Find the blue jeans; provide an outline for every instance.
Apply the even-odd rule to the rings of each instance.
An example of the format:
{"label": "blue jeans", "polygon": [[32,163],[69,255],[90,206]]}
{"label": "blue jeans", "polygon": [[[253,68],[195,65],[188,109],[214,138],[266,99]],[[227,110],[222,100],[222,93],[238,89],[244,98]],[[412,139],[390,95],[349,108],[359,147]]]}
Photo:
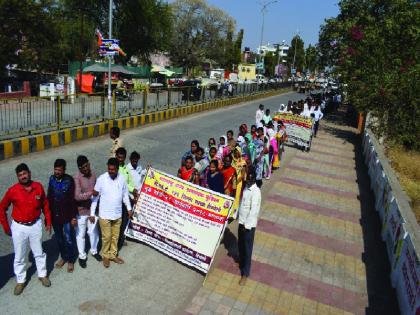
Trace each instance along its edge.
{"label": "blue jeans", "polygon": [[245,225],[239,224],[238,233],[238,238],[239,260],[240,260],[239,265],[241,273],[241,276],[246,276],[247,278],[250,274],[251,265],[251,261],[253,246],[255,232],[255,228],[249,229],[251,230],[245,229]]}
{"label": "blue jeans", "polygon": [[74,251],[75,247],[74,240],[74,231],[73,227],[69,221],[68,223],[62,224],[53,223],[53,228],[55,237],[57,241],[61,257],[64,261],[69,262],[74,262]]}

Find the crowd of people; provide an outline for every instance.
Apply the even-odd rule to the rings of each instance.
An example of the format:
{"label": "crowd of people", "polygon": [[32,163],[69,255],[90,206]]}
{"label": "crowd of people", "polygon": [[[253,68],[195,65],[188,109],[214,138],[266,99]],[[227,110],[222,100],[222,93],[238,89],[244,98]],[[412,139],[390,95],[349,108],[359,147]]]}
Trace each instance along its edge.
{"label": "crowd of people", "polygon": [[[67,271],[71,273],[78,255],[78,261],[81,268],[87,268],[86,238],[89,238],[90,252],[94,259],[103,263],[105,268],[109,267],[110,263],[123,264],[124,260],[120,257],[119,252],[126,243],[124,233],[129,220],[133,214],[132,209],[137,200],[146,171],[139,163],[140,155],[136,150],[129,155],[130,162],[126,164],[127,153],[118,127],[111,127],[110,134],[112,144],[106,172],[98,177],[92,168],[87,157],[83,155],[78,156],[76,162],[78,171],[73,177],[66,173],[67,162],[63,159],[55,159],[46,194],[40,182],[32,181],[30,168],[22,162],[15,168],[18,183],[9,188],[0,203],[0,222],[6,234],[12,237],[15,252],[14,267],[17,283],[13,294],[18,295],[24,291],[26,280],[26,261],[28,243],[36,264],[39,279],[47,288],[52,284],[47,276],[46,257],[42,247],[42,228],[41,213],[43,211],[45,228],[50,234],[53,229],[61,257],[55,264],[55,268],[63,268],[67,263]],[[250,269],[253,241],[261,200],[260,189],[264,180],[269,180],[273,170],[279,168],[287,136],[286,129],[283,123],[272,118],[269,109],[264,111],[264,105],[260,104],[255,116],[255,123],[249,127],[245,124],[240,125],[236,134],[233,130],[229,130],[217,140],[211,137],[204,148],[197,140],[192,140],[190,148],[181,158],[178,177],[184,180],[232,197],[234,202],[230,220],[239,219],[238,241],[242,286],[246,282]],[[320,104],[308,102],[290,102],[287,106],[281,105],[279,111],[311,117],[318,123],[322,116]],[[7,215],[9,205],[13,205],[10,226]]]}
{"label": "crowd of people", "polygon": [[[26,280],[26,261],[28,243],[33,254],[39,279],[46,288],[52,284],[47,275],[46,255],[42,247],[42,227],[41,212],[43,212],[46,231],[51,234],[53,230],[60,254],[59,260],[55,263],[55,267],[60,269],[67,264],[67,271],[72,274],[77,256],[80,268],[87,268],[86,237],[89,237],[90,253],[94,259],[102,262],[105,268],[109,267],[111,262],[122,265],[124,261],[119,255],[119,251],[126,243],[124,233],[146,171],[139,163],[140,155],[136,150],[129,155],[130,162],[126,164],[127,152],[120,137],[119,127],[113,127],[110,131],[112,145],[107,163],[107,172],[97,177],[87,157],[83,155],[78,156],[76,162],[78,171],[73,177],[66,173],[67,162],[63,159],[55,159],[53,173],[49,179],[47,193],[40,182],[32,181],[30,168],[24,163],[19,164],[15,170],[19,182],[8,189],[0,203],[0,222],[6,234],[12,237],[15,255],[14,262],[14,271],[17,283],[14,290],[14,295],[19,295],[24,291]],[[7,211],[10,205],[14,205],[11,215],[12,221],[9,225]]]}

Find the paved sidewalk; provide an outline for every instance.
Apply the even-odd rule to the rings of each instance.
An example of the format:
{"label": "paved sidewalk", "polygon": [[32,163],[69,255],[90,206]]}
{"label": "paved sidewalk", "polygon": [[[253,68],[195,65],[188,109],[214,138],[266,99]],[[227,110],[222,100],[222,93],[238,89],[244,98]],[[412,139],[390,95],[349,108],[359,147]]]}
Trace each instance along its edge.
{"label": "paved sidewalk", "polygon": [[323,122],[323,128],[313,142],[311,152],[304,152],[291,148],[286,148],[286,158],[280,170],[276,171],[269,181],[264,182],[262,211],[256,231],[250,278],[244,287],[237,285],[240,278],[238,265],[233,258],[237,255],[236,243],[237,225],[229,225],[224,244],[229,250],[222,250],[204,284],[185,311],[188,314],[304,314],[312,315],[345,314],[398,314],[395,297],[390,287],[385,249],[379,237],[379,221],[374,209],[365,171],[362,164],[355,130],[338,124]]}

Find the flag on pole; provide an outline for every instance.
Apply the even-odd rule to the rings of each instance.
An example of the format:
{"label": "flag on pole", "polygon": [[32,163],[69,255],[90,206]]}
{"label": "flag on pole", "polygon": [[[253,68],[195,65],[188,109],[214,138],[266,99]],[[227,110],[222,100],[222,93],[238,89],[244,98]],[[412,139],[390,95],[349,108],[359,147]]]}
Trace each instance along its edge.
{"label": "flag on pole", "polygon": [[126,53],[123,51],[119,45],[119,40],[115,39],[104,39],[102,34],[99,29],[96,29],[95,33],[98,38],[97,45],[98,43],[99,50],[99,54],[102,56],[113,56],[117,55],[126,56]]}
{"label": "flag on pole", "polygon": [[100,31],[99,32],[99,28],[98,30],[97,28],[95,32],[98,38],[98,43],[97,41],[99,48],[102,44],[102,41],[103,37]]}

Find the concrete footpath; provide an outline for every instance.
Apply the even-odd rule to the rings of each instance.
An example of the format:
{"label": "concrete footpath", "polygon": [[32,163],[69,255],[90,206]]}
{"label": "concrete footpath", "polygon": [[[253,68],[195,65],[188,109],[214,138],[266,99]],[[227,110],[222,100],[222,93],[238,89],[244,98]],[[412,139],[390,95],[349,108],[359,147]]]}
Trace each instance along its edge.
{"label": "concrete footpath", "polygon": [[354,129],[347,127],[340,122],[322,122],[322,128],[308,153],[289,148],[281,169],[275,172],[269,181],[264,181],[262,210],[256,231],[252,261],[251,275],[245,286],[239,286],[240,273],[237,262],[237,224],[231,224],[225,235],[223,249],[202,287],[185,310],[185,314],[289,314],[293,315],[364,314],[399,314],[394,293],[391,289],[388,277],[388,265],[384,246],[379,237],[380,226],[373,204],[372,196],[359,149],[359,142]]}

